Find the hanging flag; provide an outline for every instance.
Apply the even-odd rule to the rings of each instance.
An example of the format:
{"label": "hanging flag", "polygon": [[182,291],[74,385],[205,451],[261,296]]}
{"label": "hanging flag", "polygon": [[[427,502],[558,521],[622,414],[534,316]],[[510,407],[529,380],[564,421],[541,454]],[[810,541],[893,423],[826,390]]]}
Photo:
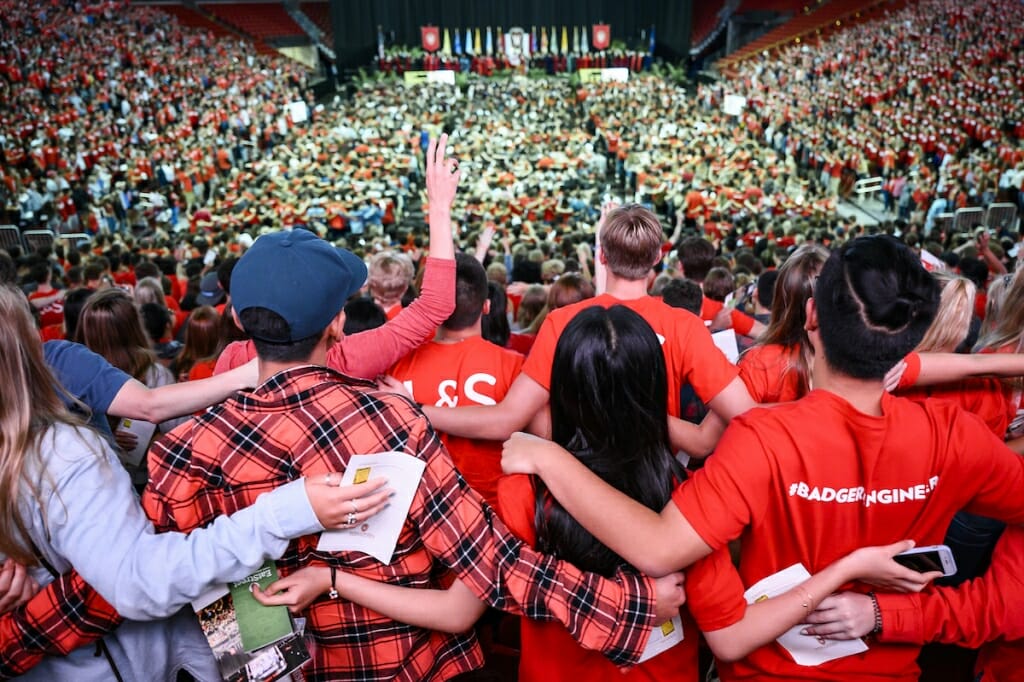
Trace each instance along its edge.
{"label": "hanging flag", "polygon": [[424,50],[428,52],[433,52],[439,49],[440,45],[440,29],[435,26],[421,26],[421,43]]}
{"label": "hanging flag", "polygon": [[610,26],[606,24],[598,24],[592,26],[592,45],[594,50],[601,51],[608,49],[610,42]]}
{"label": "hanging flag", "polygon": [[552,54],[557,55],[558,53],[558,40],[556,28],[555,26],[551,26],[549,47]]}
{"label": "hanging flag", "polygon": [[564,55],[568,53],[569,47],[568,39],[567,28],[563,25],[561,36],[560,52]]}
{"label": "hanging flag", "polygon": [[462,46],[460,34],[458,28],[454,28],[454,55],[462,55]]}
{"label": "hanging flag", "polygon": [[384,39],[384,34],[381,26],[379,24],[377,32],[377,52],[379,60],[383,60],[385,56]]}
{"label": "hanging flag", "polygon": [[546,28],[542,26],[540,32],[540,53],[548,53],[548,40]]}
{"label": "hanging flag", "polygon": [[480,30],[478,27],[475,29],[474,50],[474,54],[478,55],[482,55],[481,42],[481,35]]}
{"label": "hanging flag", "polygon": [[578,27],[574,25],[573,29],[572,50],[574,53],[578,54],[580,51],[579,32]]}
{"label": "hanging flag", "polygon": [[505,50],[505,42],[503,36],[501,27],[497,25],[496,30],[496,35],[497,53],[504,54]]}
{"label": "hanging flag", "polygon": [[470,56],[474,54],[473,45],[473,39],[471,29],[467,27],[465,37],[464,50],[466,54]]}
{"label": "hanging flag", "polygon": [[537,33],[536,26],[531,26],[530,43],[531,53],[538,53],[538,38]]}
{"label": "hanging flag", "polygon": [[655,43],[656,45],[655,36],[655,27],[653,24],[650,29],[649,42],[649,52],[652,57],[655,51]]}
{"label": "hanging flag", "polygon": [[442,52],[445,56],[451,56],[452,52],[450,36],[449,29],[446,28],[443,35]]}
{"label": "hanging flag", "polygon": [[588,43],[585,27],[582,27],[580,32],[581,36],[581,53],[585,54],[589,52]]}
{"label": "hanging flag", "polygon": [[485,53],[489,56],[493,55],[494,50],[493,47],[493,43],[491,27],[489,25],[486,29],[486,42]]}

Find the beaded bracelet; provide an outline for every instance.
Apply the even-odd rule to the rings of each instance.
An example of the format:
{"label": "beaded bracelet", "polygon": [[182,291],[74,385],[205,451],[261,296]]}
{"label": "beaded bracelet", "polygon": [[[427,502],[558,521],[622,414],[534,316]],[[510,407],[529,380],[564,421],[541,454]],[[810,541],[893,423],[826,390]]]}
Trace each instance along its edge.
{"label": "beaded bracelet", "polygon": [[874,619],[874,627],[870,634],[876,635],[882,633],[882,616],[876,595],[873,591],[867,593],[871,600],[873,609]]}

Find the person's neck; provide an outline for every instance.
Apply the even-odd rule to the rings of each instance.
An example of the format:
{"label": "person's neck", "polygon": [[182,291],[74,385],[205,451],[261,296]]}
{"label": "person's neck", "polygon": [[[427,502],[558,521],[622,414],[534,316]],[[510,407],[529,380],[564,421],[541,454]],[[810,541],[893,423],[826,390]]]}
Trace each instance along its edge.
{"label": "person's neck", "polygon": [[858,379],[838,372],[829,366],[825,359],[819,355],[814,358],[814,367],[812,372],[813,388],[824,390],[839,396],[861,413],[872,416],[881,416],[883,413],[881,404],[884,391],[883,381],[879,379]]}
{"label": "person's neck", "polygon": [[482,325],[481,318],[478,318],[476,322],[468,327],[460,330],[452,330],[442,326],[437,327],[434,342],[451,344],[460,342],[470,338],[478,337],[482,336]]}
{"label": "person's neck", "polygon": [[615,275],[609,271],[607,274],[606,287],[606,293],[620,300],[631,300],[643,298],[648,295],[646,278],[637,280],[626,279]]}
{"label": "person's neck", "polygon": [[307,360],[297,361],[288,361],[282,362],[265,360],[259,357],[258,364],[259,375],[258,380],[259,384],[263,384],[269,379],[279,373],[296,367],[300,367],[312,365],[326,366],[327,362],[326,352],[327,348],[326,344],[320,343]]}

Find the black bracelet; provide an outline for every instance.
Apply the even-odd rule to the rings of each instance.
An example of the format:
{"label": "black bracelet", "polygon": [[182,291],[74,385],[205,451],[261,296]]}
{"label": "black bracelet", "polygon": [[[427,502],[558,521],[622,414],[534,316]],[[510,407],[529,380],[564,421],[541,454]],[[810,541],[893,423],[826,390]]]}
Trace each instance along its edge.
{"label": "black bracelet", "polygon": [[328,568],[330,568],[331,588],[328,593],[328,596],[332,599],[336,599],[340,596],[336,588],[336,569],[333,565]]}
{"label": "black bracelet", "polygon": [[874,614],[874,627],[870,634],[877,635],[882,632],[882,617],[880,607],[875,593],[872,591],[867,593],[871,600]]}

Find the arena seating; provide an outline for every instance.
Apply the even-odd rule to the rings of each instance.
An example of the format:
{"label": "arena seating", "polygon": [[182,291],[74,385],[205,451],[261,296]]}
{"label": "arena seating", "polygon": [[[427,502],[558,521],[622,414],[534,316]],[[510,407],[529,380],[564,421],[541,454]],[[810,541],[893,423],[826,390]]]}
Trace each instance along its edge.
{"label": "arena seating", "polygon": [[211,13],[255,39],[265,41],[284,37],[305,35],[303,30],[290,16],[282,3],[278,2],[266,3],[217,3],[199,4],[200,8]]}
{"label": "arena seating", "polygon": [[[888,0],[832,0],[808,12],[802,12],[786,23],[766,33],[734,53],[720,60],[717,65],[720,70],[727,72],[738,63],[761,53],[793,42],[808,39],[816,39],[822,35],[842,28],[844,23],[866,21],[877,17],[879,12],[897,10],[905,4],[905,0],[892,1]],[[761,9],[767,9],[761,5],[771,4],[766,2],[753,2]],[[752,3],[745,3],[745,8]]]}

